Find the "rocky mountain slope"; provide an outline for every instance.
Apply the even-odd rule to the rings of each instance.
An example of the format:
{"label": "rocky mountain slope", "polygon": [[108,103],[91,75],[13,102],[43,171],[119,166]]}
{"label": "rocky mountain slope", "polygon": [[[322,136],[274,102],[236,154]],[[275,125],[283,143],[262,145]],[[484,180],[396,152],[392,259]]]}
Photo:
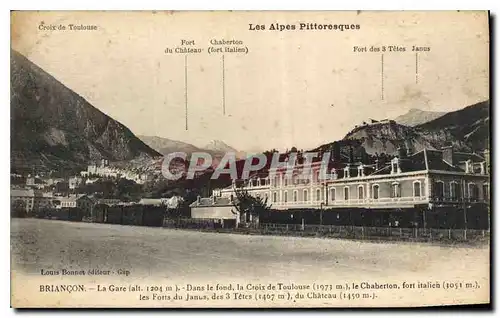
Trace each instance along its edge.
{"label": "rocky mountain slope", "polygon": [[407,113],[402,115],[395,118],[394,121],[400,124],[413,127],[430,121],[443,116],[447,112],[437,112],[425,111],[418,109],[410,109]]}
{"label": "rocky mountain slope", "polygon": [[403,145],[409,148],[413,148],[415,152],[425,148],[434,148],[429,141],[421,137],[414,128],[391,121],[388,123],[379,123],[365,126],[354,129],[343,138],[346,140],[354,140],[359,141],[361,146],[365,149],[367,153],[372,154],[378,153],[395,154],[398,148]]}
{"label": "rocky mountain slope", "polygon": [[86,164],[90,161],[104,158],[113,161],[120,161],[143,157],[157,157],[161,155],[146,145],[131,132],[128,128],[101,112],[76,93],[64,85],[16,51],[11,50],[11,165],[14,170],[26,169],[49,170],[73,169]]}
{"label": "rocky mountain slope", "polygon": [[428,140],[433,141],[435,145],[441,146],[444,143],[454,144],[458,147],[463,146],[469,150],[480,152],[489,147],[490,139],[490,105],[489,101],[485,101],[466,107],[460,110],[448,113],[436,119],[415,127],[419,134]]}
{"label": "rocky mountain slope", "polygon": [[246,153],[239,152],[232,147],[228,145],[222,141],[218,140],[213,140],[204,147],[197,147],[191,144],[167,138],[154,136],[138,136],[143,142],[163,155],[167,155],[171,153],[178,152],[182,152],[187,153],[188,157],[194,152],[204,152],[208,153],[213,157],[221,158],[228,152],[234,152],[237,158],[244,158]]}
{"label": "rocky mountain slope", "polygon": [[423,124],[413,127],[402,125],[394,121],[390,121],[386,123],[376,123],[355,128],[344,137],[344,140],[349,140],[356,141],[365,149],[368,154],[383,153],[391,155],[396,153],[397,148],[404,145],[411,151],[418,151],[424,148],[437,149],[447,145],[453,145],[457,150],[466,151],[481,151],[488,147],[490,130],[489,129],[489,101],[478,103],[457,111],[451,112]]}

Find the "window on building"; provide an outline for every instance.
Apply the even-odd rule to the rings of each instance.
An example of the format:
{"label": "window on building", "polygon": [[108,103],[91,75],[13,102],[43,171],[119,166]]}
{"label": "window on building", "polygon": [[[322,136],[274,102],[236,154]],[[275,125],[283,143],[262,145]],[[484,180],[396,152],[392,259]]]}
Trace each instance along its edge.
{"label": "window on building", "polygon": [[303,200],[304,202],[308,202],[308,192],[309,191],[305,190],[303,192]]}
{"label": "window on building", "polygon": [[457,182],[451,182],[450,185],[450,194],[451,200],[456,201],[460,199],[462,197],[461,194],[460,184]]}
{"label": "window on building", "polygon": [[279,184],[279,176],[276,176],[274,182],[274,186],[278,186]]}
{"label": "window on building", "polygon": [[344,200],[349,200],[349,187],[345,187],[344,190]]}
{"label": "window on building", "polygon": [[360,200],[364,199],[364,187],[362,186],[358,186],[358,199],[362,199]]}
{"label": "window on building", "polygon": [[421,182],[419,181],[417,181],[413,183],[413,193],[414,197],[420,197],[421,195]]}
{"label": "window on building", "polygon": [[277,192],[274,192],[273,195],[273,202],[276,203],[277,201]]}
{"label": "window on building", "polygon": [[287,201],[287,194],[288,194],[286,190],[284,193],[284,197],[283,202],[286,203]]}
{"label": "window on building", "polygon": [[350,169],[349,167],[345,167],[344,170],[344,178],[349,178],[350,176]]}
{"label": "window on building", "polygon": [[336,199],[336,190],[335,188],[331,188],[330,191],[330,199],[331,201],[335,201]]}
{"label": "window on building", "polygon": [[392,185],[392,189],[391,194],[393,198],[396,198],[401,196],[400,190],[400,186],[399,183],[393,183]]}
{"label": "window on building", "polygon": [[469,197],[471,201],[477,201],[479,198],[479,191],[478,186],[474,183],[470,183],[469,186]]}
{"label": "window on building", "polygon": [[490,196],[489,189],[489,184],[485,183],[484,185],[483,183],[483,199],[486,201],[488,201]]}
{"label": "window on building", "polygon": [[298,200],[298,193],[299,192],[295,191],[293,193],[293,202],[297,202]]}
{"label": "window on building", "polygon": [[473,173],[473,165],[471,160],[467,160],[466,163],[466,173]]}
{"label": "window on building", "polygon": [[364,175],[364,169],[363,165],[360,165],[358,168],[358,177],[363,177]]}
{"label": "window on building", "polygon": [[330,176],[332,180],[333,178],[334,180],[338,178],[338,176],[337,172],[335,168],[334,168],[332,169],[331,170]]}
{"label": "window on building", "polygon": [[316,201],[321,201],[321,191],[322,190],[318,189],[316,191]]}
{"label": "window on building", "polygon": [[442,200],[444,197],[444,182],[440,181],[436,181],[435,183],[434,181],[433,189],[434,197],[439,200]]}
{"label": "window on building", "polygon": [[373,199],[378,199],[379,197],[379,185],[373,185],[373,189],[372,194]]}
{"label": "window on building", "polygon": [[287,186],[288,184],[288,177],[286,176],[284,176],[284,186]]}

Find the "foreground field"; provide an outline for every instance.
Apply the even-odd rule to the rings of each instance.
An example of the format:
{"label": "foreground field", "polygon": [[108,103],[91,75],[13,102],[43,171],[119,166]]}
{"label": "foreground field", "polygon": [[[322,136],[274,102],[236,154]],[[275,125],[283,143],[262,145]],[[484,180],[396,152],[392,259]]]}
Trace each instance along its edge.
{"label": "foreground field", "polygon": [[99,224],[78,223],[32,219],[13,219],[11,226],[11,246],[13,267],[28,274],[39,274],[42,269],[79,269],[128,270],[136,277],[174,277],[188,279],[206,279],[208,274],[213,279],[232,277],[256,280],[283,278],[304,279],[369,279],[389,277],[432,279],[451,277],[487,278],[489,274],[489,246],[475,247],[455,247],[408,243],[374,243],[343,240],[222,234],[140,227]]}

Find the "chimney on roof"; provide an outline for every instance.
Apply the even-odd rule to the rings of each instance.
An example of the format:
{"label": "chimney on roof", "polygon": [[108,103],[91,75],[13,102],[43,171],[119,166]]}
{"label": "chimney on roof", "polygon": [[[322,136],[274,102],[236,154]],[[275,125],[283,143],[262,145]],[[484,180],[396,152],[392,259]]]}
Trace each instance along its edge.
{"label": "chimney on roof", "polygon": [[452,165],[454,165],[454,163],[453,159],[454,153],[453,146],[447,146],[442,148],[443,156],[443,160]]}

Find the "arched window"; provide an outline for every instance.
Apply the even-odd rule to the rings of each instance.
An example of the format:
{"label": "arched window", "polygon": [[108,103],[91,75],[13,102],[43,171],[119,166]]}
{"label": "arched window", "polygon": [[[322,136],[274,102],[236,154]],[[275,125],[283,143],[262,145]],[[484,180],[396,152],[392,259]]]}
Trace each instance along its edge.
{"label": "arched window", "polygon": [[274,192],[273,195],[273,202],[276,203],[277,201],[277,192]]}
{"label": "arched window", "polygon": [[318,189],[316,191],[316,201],[321,201],[321,191],[322,190]]}
{"label": "arched window", "polygon": [[363,198],[364,200],[364,188],[361,184],[359,187],[358,185],[358,199],[362,200]]}
{"label": "arched window", "polygon": [[421,183],[420,181],[417,181],[413,182],[413,193],[414,197],[420,197],[421,195]]}
{"label": "arched window", "polygon": [[298,200],[298,192],[299,191],[295,190],[293,192],[293,202],[297,202]]}
{"label": "arched window", "polygon": [[284,191],[284,197],[283,202],[286,203],[287,203],[287,197],[288,191]]}
{"label": "arched window", "polygon": [[305,190],[303,192],[303,200],[304,202],[308,202],[308,192],[309,191]]}
{"label": "arched window", "polygon": [[484,183],[483,186],[483,199],[486,201],[488,201],[490,197],[489,186],[489,184],[488,183]]}
{"label": "arched window", "polygon": [[331,171],[330,175],[331,179],[337,179],[338,177],[338,176],[337,172],[335,168],[332,168]]}
{"label": "arched window", "polygon": [[274,186],[279,186],[279,176],[277,176],[279,175],[275,176]]}
{"label": "arched window", "polygon": [[442,181],[435,181],[433,185],[433,191],[434,195],[433,195],[436,199],[441,200],[444,198],[444,182]]}
{"label": "arched window", "polygon": [[478,186],[474,183],[469,183],[468,188],[469,186],[469,197],[471,201],[477,201],[479,198],[479,191]]}
{"label": "arched window", "polygon": [[346,166],[344,169],[344,178],[349,178],[350,176],[350,170],[349,166]]}
{"label": "arched window", "polygon": [[461,192],[460,185],[458,182],[454,181],[453,180],[450,184],[450,194],[451,200],[456,201],[460,199],[462,197]]}
{"label": "arched window", "polygon": [[400,186],[399,183],[393,183],[392,185],[392,189],[391,194],[393,198],[397,198],[401,196],[400,190]]}
{"label": "arched window", "polygon": [[345,187],[344,190],[344,200],[347,200],[345,201],[349,200],[349,187]]}
{"label": "arched window", "polygon": [[372,193],[372,198],[374,199],[378,199],[379,197],[379,186],[380,185],[376,184],[374,186],[373,184],[372,190],[373,188]]}
{"label": "arched window", "polygon": [[336,190],[335,188],[331,188],[330,191],[330,199],[331,201],[335,201],[336,199]]}

